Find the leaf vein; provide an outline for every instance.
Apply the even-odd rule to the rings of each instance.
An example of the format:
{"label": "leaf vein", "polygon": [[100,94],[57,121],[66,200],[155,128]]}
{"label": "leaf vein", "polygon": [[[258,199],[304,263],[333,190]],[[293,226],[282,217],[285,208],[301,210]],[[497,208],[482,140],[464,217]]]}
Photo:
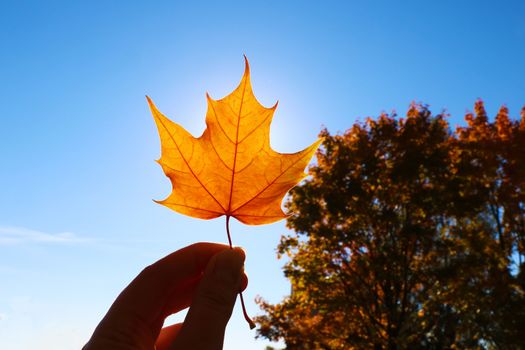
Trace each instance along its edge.
{"label": "leaf vein", "polygon": [[282,172],[277,176],[260,191],[254,196],[231,212],[232,216],[237,211],[245,206],[257,198],[276,182],[279,178],[283,175],[291,168],[301,160],[307,155],[308,155],[308,152],[304,152],[306,153],[300,157],[291,164]]}
{"label": "leaf vein", "polygon": [[201,181],[195,173],[184,156],[181,150],[174,137],[170,131],[164,123],[161,118],[158,118],[161,124],[167,132],[175,145],[178,151],[185,163],[191,173],[197,181],[202,187],[216,203],[220,206],[222,210],[225,210],[221,203],[217,200],[215,196],[211,193]]}

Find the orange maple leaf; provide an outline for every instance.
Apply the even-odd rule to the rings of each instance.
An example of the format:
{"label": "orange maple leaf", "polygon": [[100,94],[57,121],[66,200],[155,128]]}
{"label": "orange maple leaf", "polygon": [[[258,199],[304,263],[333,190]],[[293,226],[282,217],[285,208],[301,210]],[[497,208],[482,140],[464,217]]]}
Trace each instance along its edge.
{"label": "orange maple leaf", "polygon": [[307,148],[299,152],[291,154],[278,153],[270,147],[269,131],[271,122],[277,103],[271,108],[264,107],[256,99],[251,88],[249,64],[245,57],[245,72],[238,87],[229,95],[219,100],[214,100],[207,94],[208,108],[206,116],[206,129],[199,138],[195,138],[182,127],[168,119],[158,110],[149,97],[147,98],[159,132],[161,143],[161,157],[158,162],[172,182],[173,188],[172,193],[165,199],[157,202],[183,214],[202,219],[210,219],[222,216],[233,217],[246,224],[255,225],[275,222],[287,216],[281,208],[281,202],[288,190],[294,186],[306,176],[304,170],[321,142],[317,141]]}

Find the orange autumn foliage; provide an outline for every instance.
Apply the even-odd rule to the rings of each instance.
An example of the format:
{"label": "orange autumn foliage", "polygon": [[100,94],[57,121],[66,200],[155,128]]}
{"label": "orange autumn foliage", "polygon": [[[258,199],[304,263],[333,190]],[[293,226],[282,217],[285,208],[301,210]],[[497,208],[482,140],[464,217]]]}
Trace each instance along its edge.
{"label": "orange autumn foliage", "polygon": [[525,108],[521,113],[521,119],[512,119],[505,105],[490,119],[482,101],[478,100],[462,126],[454,130],[450,128],[447,115],[434,115],[426,105],[412,104],[404,117],[386,113],[351,125],[345,133],[333,135],[324,129],[321,133],[323,140],[316,164],[309,169],[311,177],[293,189],[287,207],[296,214],[287,219],[287,226],[292,230],[282,236],[278,249],[279,255],[288,257],[282,271],[291,284],[291,292],[278,303],[257,299],[264,313],[254,320],[259,324],[258,336],[268,340],[284,342],[286,350],[341,350],[524,349],[525,319]]}
{"label": "orange autumn foliage", "polygon": [[181,126],[171,121],[158,110],[149,97],[147,98],[158,129],[161,141],[161,157],[158,162],[172,182],[173,192],[165,199],[158,202],[182,214],[203,219],[212,219],[223,215],[234,217],[246,224],[255,225],[271,223],[283,219],[286,215],[281,208],[281,203],[286,192],[305,177],[304,169],[320,144],[320,140],[300,152],[289,154],[278,153],[270,147],[269,130],[273,115],[277,105],[267,108],[261,105],[256,99],[252,90],[248,61],[245,59],[245,72],[238,87],[229,95],[219,100],[214,100],[207,94],[208,107],[206,118],[207,127],[200,137],[195,138]]}

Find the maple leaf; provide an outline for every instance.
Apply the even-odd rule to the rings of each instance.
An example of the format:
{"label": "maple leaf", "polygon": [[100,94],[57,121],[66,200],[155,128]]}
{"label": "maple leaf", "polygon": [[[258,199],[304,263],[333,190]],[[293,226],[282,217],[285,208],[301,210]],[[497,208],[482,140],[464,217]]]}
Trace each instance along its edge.
{"label": "maple leaf", "polygon": [[206,115],[206,129],[199,138],[195,138],[181,126],[171,121],[158,110],[149,97],[147,98],[159,132],[161,143],[161,157],[158,161],[166,175],[170,178],[173,188],[172,193],[165,199],[157,202],[183,214],[202,219],[210,219],[222,216],[233,217],[246,224],[255,225],[275,222],[287,216],[281,208],[281,202],[286,193],[306,176],[304,170],[321,142],[321,139],[300,152],[289,154],[278,153],[270,147],[270,126],[277,104],[270,108],[263,107],[255,98],[250,81],[250,71],[248,62],[245,56],[245,72],[238,87],[229,95],[219,100],[213,100],[207,93],[208,109]]}

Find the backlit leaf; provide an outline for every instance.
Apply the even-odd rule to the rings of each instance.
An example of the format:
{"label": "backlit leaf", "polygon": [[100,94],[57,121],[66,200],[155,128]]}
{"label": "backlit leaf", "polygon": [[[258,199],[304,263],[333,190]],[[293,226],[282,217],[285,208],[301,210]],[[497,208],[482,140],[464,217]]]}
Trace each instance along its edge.
{"label": "backlit leaf", "polygon": [[229,95],[219,100],[214,100],[207,94],[208,107],[206,118],[206,129],[200,137],[195,138],[181,126],[171,121],[158,110],[148,96],[148,101],[157,126],[161,141],[161,157],[158,162],[172,182],[173,188],[172,193],[165,199],[158,202],[180,213],[203,219],[210,219],[225,215],[233,217],[246,224],[256,225],[269,223],[285,218],[286,214],[281,210],[281,203],[286,192],[305,177],[304,170],[320,143],[320,139],[300,152],[289,154],[278,153],[271,148],[269,134],[271,121],[277,105],[267,109],[256,100],[251,86],[249,65],[246,59],[245,71],[239,86]]}

